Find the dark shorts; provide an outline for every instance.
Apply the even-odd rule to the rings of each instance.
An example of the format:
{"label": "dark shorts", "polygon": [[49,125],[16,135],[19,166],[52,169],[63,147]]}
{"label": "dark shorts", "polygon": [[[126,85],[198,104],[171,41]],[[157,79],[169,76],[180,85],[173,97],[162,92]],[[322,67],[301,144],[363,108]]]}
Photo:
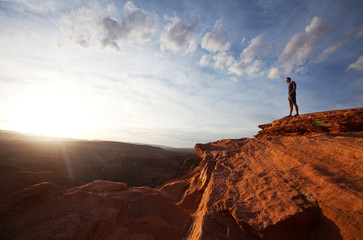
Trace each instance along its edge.
{"label": "dark shorts", "polygon": [[292,95],[288,97],[289,103],[292,104],[296,104],[296,95]]}

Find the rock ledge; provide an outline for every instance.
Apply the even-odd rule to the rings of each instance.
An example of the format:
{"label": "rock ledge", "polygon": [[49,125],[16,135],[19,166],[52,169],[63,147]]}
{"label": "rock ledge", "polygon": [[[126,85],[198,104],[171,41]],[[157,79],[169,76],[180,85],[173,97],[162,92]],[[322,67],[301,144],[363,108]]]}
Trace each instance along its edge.
{"label": "rock ledge", "polygon": [[295,117],[285,117],[268,124],[258,125],[262,129],[255,137],[263,137],[287,135],[304,135],[322,133],[333,133],[354,132],[363,130],[363,108],[353,108],[355,109],[350,109],[334,111],[321,112],[315,113],[305,114]]}

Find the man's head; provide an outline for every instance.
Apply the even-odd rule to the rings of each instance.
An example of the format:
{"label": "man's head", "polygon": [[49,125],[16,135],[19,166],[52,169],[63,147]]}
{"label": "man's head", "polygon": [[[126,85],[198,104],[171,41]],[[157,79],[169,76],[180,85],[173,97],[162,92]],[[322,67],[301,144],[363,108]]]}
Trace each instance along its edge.
{"label": "man's head", "polygon": [[290,83],[291,82],[291,78],[289,77],[286,78],[286,83]]}

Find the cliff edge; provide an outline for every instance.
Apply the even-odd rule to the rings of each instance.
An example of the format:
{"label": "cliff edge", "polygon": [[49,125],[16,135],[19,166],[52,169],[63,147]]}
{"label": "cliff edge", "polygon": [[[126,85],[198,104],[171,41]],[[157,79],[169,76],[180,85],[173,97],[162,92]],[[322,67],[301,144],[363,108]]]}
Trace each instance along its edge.
{"label": "cliff edge", "polygon": [[306,114],[295,117],[286,117],[272,122],[272,123],[260,125],[258,126],[262,129],[255,137],[277,136],[310,135],[321,133],[336,133],[353,132],[362,131],[363,127],[363,108],[358,108],[354,109],[349,109],[343,110],[322,112]]}
{"label": "cliff edge", "polygon": [[[182,178],[173,180],[157,188],[142,187],[132,188],[122,183],[99,181],[84,184],[57,177],[57,181],[47,174],[6,166],[0,173],[1,182],[0,211],[0,233],[3,239],[169,239],[203,240],[216,239],[254,239],[304,240],[311,239],[362,239],[363,205],[363,123],[363,108],[302,115],[295,118],[285,118],[266,125],[261,125],[263,130],[254,138],[230,139],[195,146],[195,151],[202,159],[201,163],[190,173]],[[33,182],[21,188],[24,175],[28,176],[38,175]],[[9,188],[9,184],[17,183],[17,188]]]}
{"label": "cliff edge", "polygon": [[354,239],[362,239],[363,205],[363,166],[363,108],[354,109],[308,114],[292,118],[285,118],[260,126],[263,130],[253,139],[222,140],[212,143],[196,145],[195,150],[198,155],[203,158],[204,172],[210,172],[196,215],[193,227],[188,239]]}

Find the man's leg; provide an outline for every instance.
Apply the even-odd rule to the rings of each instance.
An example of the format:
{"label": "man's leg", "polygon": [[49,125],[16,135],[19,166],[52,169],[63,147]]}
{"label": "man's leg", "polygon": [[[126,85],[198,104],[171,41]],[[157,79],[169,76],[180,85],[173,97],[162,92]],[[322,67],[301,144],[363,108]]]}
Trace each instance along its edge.
{"label": "man's leg", "polygon": [[[299,114],[299,112],[296,100],[296,95],[293,95],[292,97],[291,95],[290,108],[292,108],[292,104],[295,108],[296,114],[295,116],[298,116]],[[292,111],[290,111],[290,116],[292,113]]]}
{"label": "man's leg", "polygon": [[299,111],[297,103],[295,102],[294,104],[296,112],[296,115],[299,115]]}
{"label": "man's leg", "polygon": [[293,104],[291,100],[289,98],[290,111],[289,116],[292,116],[293,106]]}

